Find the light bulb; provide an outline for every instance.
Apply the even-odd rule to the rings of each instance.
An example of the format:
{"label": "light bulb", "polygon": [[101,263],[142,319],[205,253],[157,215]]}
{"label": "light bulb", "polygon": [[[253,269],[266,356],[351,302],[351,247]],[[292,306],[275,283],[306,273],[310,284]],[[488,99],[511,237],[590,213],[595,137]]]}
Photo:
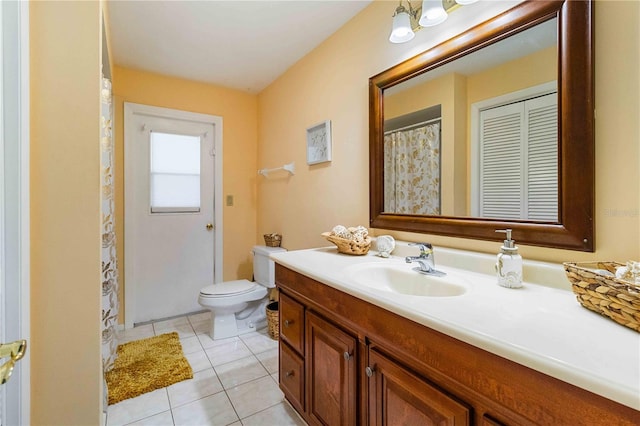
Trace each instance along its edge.
{"label": "light bulb", "polygon": [[394,14],[392,31],[389,38],[390,42],[395,43],[403,43],[409,41],[414,38],[415,35],[411,27],[410,20],[410,16],[402,6],[400,6],[396,9],[396,13]]}
{"label": "light bulb", "polygon": [[478,1],[479,0],[455,0],[457,4],[462,5],[469,5],[474,3]]}
{"label": "light bulb", "polygon": [[421,16],[419,22],[420,26],[424,27],[433,26],[437,25],[443,22],[447,19],[448,15],[443,6],[441,0],[424,0],[422,4],[422,11]]}

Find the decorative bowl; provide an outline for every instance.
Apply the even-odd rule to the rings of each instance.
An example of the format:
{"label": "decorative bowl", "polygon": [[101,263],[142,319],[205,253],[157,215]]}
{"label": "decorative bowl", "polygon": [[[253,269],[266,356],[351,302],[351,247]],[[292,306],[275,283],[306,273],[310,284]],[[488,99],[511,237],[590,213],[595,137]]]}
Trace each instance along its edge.
{"label": "decorative bowl", "polygon": [[361,241],[350,239],[342,238],[331,234],[331,232],[325,232],[320,234],[329,241],[337,246],[338,252],[351,255],[363,255],[367,254],[370,248],[372,240],[368,235],[364,240],[365,241],[359,240]]}

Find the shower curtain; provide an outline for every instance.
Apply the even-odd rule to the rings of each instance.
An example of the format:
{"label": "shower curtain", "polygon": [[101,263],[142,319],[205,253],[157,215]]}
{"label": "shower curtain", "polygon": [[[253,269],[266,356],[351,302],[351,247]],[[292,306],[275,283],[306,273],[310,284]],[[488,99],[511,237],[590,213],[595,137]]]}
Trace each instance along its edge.
{"label": "shower curtain", "polygon": [[384,212],[393,213],[427,215],[440,215],[440,121],[412,129],[392,131],[384,135]]}
{"label": "shower curtain", "polygon": [[118,280],[114,215],[114,202],[113,198],[114,186],[112,120],[112,104],[111,81],[103,77],[102,81],[101,96],[101,192],[102,214],[102,346],[103,372],[112,369],[116,356],[117,343],[116,338],[116,331],[118,315]]}

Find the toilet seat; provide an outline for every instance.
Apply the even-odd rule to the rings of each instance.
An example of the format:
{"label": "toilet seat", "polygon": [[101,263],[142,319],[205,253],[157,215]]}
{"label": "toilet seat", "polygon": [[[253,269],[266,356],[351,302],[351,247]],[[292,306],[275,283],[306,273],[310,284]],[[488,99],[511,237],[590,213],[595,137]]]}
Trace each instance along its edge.
{"label": "toilet seat", "polygon": [[216,298],[240,295],[251,292],[259,286],[259,284],[243,279],[244,280],[229,281],[207,286],[201,289],[200,296],[206,298]]}

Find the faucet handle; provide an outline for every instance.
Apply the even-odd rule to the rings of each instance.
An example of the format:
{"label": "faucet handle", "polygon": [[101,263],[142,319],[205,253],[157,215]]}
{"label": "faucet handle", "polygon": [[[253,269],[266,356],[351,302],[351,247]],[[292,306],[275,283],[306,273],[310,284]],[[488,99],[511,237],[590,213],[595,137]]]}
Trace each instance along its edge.
{"label": "faucet handle", "polygon": [[412,246],[416,246],[419,248],[421,257],[422,256],[427,256],[432,253],[433,249],[432,244],[428,243],[422,243],[416,242],[418,243],[410,243],[407,245]]}

